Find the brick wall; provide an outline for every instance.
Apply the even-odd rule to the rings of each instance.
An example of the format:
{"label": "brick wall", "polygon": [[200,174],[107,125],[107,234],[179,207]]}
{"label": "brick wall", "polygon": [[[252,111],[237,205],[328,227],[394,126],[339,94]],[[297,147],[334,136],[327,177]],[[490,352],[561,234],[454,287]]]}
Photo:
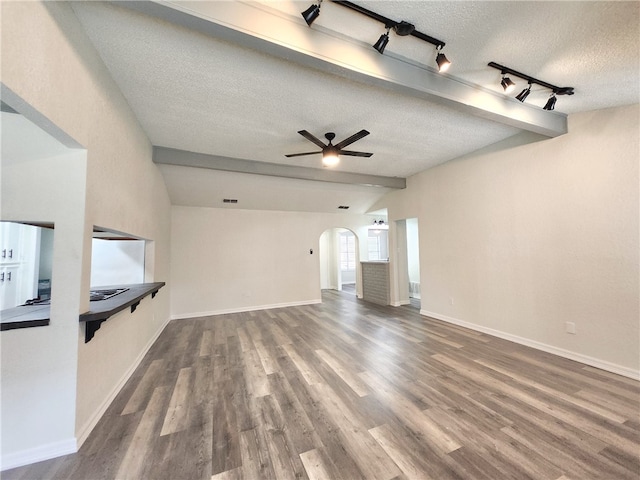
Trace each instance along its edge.
{"label": "brick wall", "polygon": [[363,294],[363,299],[381,305],[388,305],[390,300],[389,283],[389,264],[386,262],[362,262]]}

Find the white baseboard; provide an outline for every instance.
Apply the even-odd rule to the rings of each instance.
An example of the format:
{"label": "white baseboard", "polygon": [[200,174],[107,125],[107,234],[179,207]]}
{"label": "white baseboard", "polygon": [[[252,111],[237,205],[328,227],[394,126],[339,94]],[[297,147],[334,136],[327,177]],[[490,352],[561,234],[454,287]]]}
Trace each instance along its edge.
{"label": "white baseboard", "polygon": [[306,305],[322,303],[322,299],[315,299],[307,301],[291,302],[285,303],[243,307],[202,312],[196,312],[172,315],[170,319],[174,320],[185,319],[219,315],[233,313],[239,313],[251,311],[264,310],[277,308],[281,308]]}
{"label": "white baseboard", "polygon": [[401,306],[408,305],[410,304],[410,300],[402,300],[400,301],[393,302],[392,301],[391,306],[397,307]]}
{"label": "white baseboard", "polygon": [[145,346],[132,364],[127,370],[108,395],[94,413],[84,425],[75,432],[78,440],[77,444],[78,450],[86,440],[93,429],[104,414],[109,406],[139,365],[151,347],[155,342],[166,327],[170,320],[168,317],[163,324]]}
{"label": "white baseboard", "polygon": [[65,455],[77,452],[78,447],[76,438],[70,438],[68,439],[43,445],[37,447],[3,455],[0,466],[0,471],[3,471]]}
{"label": "white baseboard", "polygon": [[461,320],[421,309],[419,314],[467,328],[533,348],[594,367],[636,380],[640,380],[640,371],[636,370],[592,357],[553,346],[515,335]]}

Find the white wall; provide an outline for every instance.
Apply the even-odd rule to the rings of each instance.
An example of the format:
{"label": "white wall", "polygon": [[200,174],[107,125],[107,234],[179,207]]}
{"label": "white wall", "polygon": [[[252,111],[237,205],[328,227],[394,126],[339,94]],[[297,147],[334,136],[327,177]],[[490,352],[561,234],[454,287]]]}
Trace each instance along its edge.
{"label": "white wall", "polygon": [[145,242],[141,240],[109,240],[94,238],[92,242],[91,277],[90,283],[91,287],[144,283],[145,271]]}
{"label": "white wall", "polygon": [[[3,393],[11,378],[22,383],[16,387],[16,399],[22,398],[22,404],[2,405],[3,435],[3,463],[6,456],[46,456],[48,442],[66,442],[75,435],[81,443],[150,344],[169,320],[169,288],[161,290],[153,301],[144,300],[134,314],[117,316],[104,323],[92,341],[85,344],[83,332],[78,323],[78,314],[88,310],[91,255],[91,233],[94,225],[152,240],[154,262],[147,266],[147,281],[167,281],[169,274],[170,203],[160,172],[152,161],[152,146],[67,2],[2,2],[2,77],[4,101],[22,113],[34,115],[46,126],[87,149],[82,158],[74,158],[51,174],[49,183],[58,188],[68,188],[68,196],[74,196],[73,205],[67,210],[58,209],[50,197],[36,204],[36,197],[26,204],[35,209],[36,220],[56,220],[53,278],[52,327],[59,323],[60,329],[49,327],[3,336]],[[20,358],[14,340],[18,334],[47,338],[55,352],[35,350],[28,366],[5,377],[5,358]],[[56,395],[66,398],[59,410],[39,412],[29,407],[36,396],[48,400]],[[4,429],[7,418],[30,419],[27,427]],[[12,197],[3,189],[3,215],[17,215],[12,207],[5,210],[5,196]],[[52,368],[62,380],[53,383]],[[48,428],[51,421],[60,425],[57,429]],[[16,369],[19,362],[8,360]]]}
{"label": "white wall", "polygon": [[[187,207],[173,206],[172,210],[171,295],[171,312],[173,319],[219,313],[316,302],[320,302],[320,260],[318,253],[322,233],[328,229],[342,227],[351,229],[361,238],[366,238],[366,228],[370,222],[366,215],[260,211]],[[315,254],[308,253],[311,248]]]}
{"label": "white wall", "polygon": [[[639,108],[635,106],[571,115],[569,119],[569,135],[529,144],[528,135],[428,170],[408,179],[408,189],[385,196],[374,208],[388,208],[390,218],[418,217],[420,233],[420,275],[423,288],[422,313],[482,329],[631,376],[638,375],[640,361],[638,241],[639,221]],[[577,334],[572,335],[565,332],[565,322],[575,322]]]}
{"label": "white wall", "polygon": [[331,280],[333,260],[335,256],[332,246],[333,247],[331,230],[323,232],[320,238],[318,251],[320,266],[320,289],[330,289],[335,288],[332,284]]}
{"label": "white wall", "polygon": [[77,343],[81,269],[78,255],[83,249],[84,197],[86,166],[84,151],[48,158],[36,159],[8,165],[3,160],[2,185],[2,219],[48,221],[55,224],[54,240],[51,315],[50,326],[6,331],[1,334],[1,369],[2,469],[55,455],[73,452],[76,446],[75,431]]}
{"label": "white wall", "polygon": [[53,250],[54,230],[49,228],[41,228],[41,243],[40,250],[39,273],[39,279],[51,279],[52,277]]}
{"label": "white wall", "polygon": [[[407,258],[409,282],[420,285],[419,240],[418,220],[414,218],[406,219],[407,241]],[[416,298],[420,298],[420,291],[416,292]]]}
{"label": "white wall", "polygon": [[390,304],[394,306],[406,305],[410,303],[409,288],[407,241],[407,233],[406,220],[401,219],[393,222],[393,227],[387,231],[388,234],[389,250],[394,252],[394,255],[389,258],[389,283],[390,287],[389,298]]}
{"label": "white wall", "polygon": [[409,280],[415,282],[420,282],[419,253],[419,236],[417,219],[406,219],[407,237],[408,270],[409,276]]}
{"label": "white wall", "polygon": [[339,229],[332,228],[323,232],[320,238],[318,251],[320,262],[320,289],[338,289],[340,280],[339,263]]}

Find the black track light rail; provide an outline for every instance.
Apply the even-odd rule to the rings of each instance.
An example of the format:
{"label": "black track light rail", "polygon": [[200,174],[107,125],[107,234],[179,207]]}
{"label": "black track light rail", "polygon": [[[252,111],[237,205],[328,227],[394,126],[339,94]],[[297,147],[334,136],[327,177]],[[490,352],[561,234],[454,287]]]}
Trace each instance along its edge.
{"label": "black track light rail", "polygon": [[536,84],[542,86],[551,90],[557,95],[572,95],[575,93],[573,87],[559,87],[554,85],[535,78],[494,62],[491,62],[487,65],[501,71],[502,75],[508,74],[513,75],[522,79],[527,80],[529,84]]}
{"label": "black track light rail", "polygon": [[397,34],[402,36],[407,35],[411,35],[421,40],[425,41],[434,45],[440,49],[445,46],[445,42],[442,41],[430,36],[416,30],[414,26],[408,22],[404,21],[398,22],[383,16],[349,1],[337,0],[333,0],[333,2],[358,12],[367,16],[384,24],[386,29],[394,28]]}

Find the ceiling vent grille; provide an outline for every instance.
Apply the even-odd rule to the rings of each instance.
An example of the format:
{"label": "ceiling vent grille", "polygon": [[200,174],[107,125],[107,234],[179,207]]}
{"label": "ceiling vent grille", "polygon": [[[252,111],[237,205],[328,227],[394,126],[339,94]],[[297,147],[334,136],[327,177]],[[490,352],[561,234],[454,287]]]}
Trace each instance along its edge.
{"label": "ceiling vent grille", "polygon": [[238,202],[238,200],[236,199],[231,199],[225,198],[224,200],[223,198],[223,203],[237,204]]}
{"label": "ceiling vent grille", "polygon": [[349,206],[341,205],[337,207],[339,208],[337,209],[345,209],[343,210],[349,209]]}

